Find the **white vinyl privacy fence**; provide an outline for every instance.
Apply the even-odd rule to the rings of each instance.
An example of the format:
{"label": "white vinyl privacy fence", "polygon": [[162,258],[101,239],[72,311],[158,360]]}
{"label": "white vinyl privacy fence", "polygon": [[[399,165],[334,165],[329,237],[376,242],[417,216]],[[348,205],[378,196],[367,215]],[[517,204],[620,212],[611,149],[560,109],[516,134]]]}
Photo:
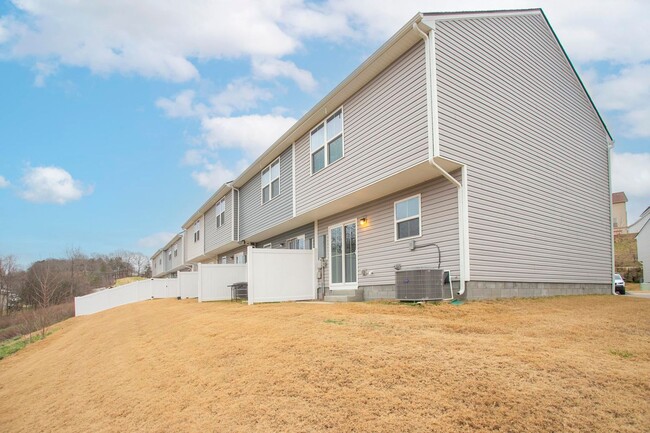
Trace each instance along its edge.
{"label": "white vinyl privacy fence", "polygon": [[264,302],[272,302],[306,300],[316,299],[316,269],[315,264],[316,250],[263,249],[248,247],[248,300],[249,304]]}
{"label": "white vinyl privacy fence", "polygon": [[[138,281],[114,288],[104,289],[91,294],[79,297],[75,297],[75,315],[77,316],[93,314],[102,311],[119,306],[155,298],[196,297],[198,277],[196,272],[189,272],[185,274],[195,274],[178,278],[162,279],[150,279]],[[179,276],[184,274],[179,272]]]}
{"label": "white vinyl privacy fence", "polygon": [[229,286],[235,283],[243,282],[247,281],[247,264],[199,264],[199,271],[198,298],[199,302],[208,301],[231,300],[231,289]]}
{"label": "white vinyl privacy fence", "polygon": [[182,299],[189,298],[198,298],[198,282],[199,272],[180,272],[176,275],[179,282],[179,295]]}

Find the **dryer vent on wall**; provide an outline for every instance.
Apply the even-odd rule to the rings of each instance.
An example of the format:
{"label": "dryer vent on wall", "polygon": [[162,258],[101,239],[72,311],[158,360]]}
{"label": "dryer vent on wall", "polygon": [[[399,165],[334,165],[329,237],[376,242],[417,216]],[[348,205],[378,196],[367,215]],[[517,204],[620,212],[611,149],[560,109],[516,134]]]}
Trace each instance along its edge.
{"label": "dryer vent on wall", "polygon": [[397,299],[407,301],[438,300],[449,299],[453,298],[451,284],[445,284],[445,277],[448,272],[441,269],[414,269],[412,270],[400,270],[395,272],[395,280]]}

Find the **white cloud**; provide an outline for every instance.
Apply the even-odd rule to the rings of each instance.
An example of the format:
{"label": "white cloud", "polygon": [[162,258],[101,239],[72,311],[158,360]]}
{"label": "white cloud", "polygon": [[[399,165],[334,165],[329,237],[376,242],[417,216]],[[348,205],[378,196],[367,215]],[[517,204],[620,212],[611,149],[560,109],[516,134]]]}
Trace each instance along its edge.
{"label": "white cloud", "polygon": [[48,63],[42,62],[38,62],[34,65],[33,69],[36,73],[34,81],[34,86],[39,87],[45,87],[45,81],[48,77],[56,72],[58,66]]}
{"label": "white cloud", "polygon": [[614,152],[612,158],[612,187],[614,191],[623,191],[629,196],[642,197],[646,197],[650,198],[650,153],[618,153]]}
{"label": "white cloud", "polygon": [[12,39],[11,53],[14,57],[25,58],[29,57],[53,59],[64,65],[86,67],[98,74],[121,73],[134,73],[147,77],[154,77],[180,82],[198,78],[199,72],[191,61],[246,56],[263,56],[280,57],[293,53],[300,44],[299,40],[284,29],[288,12],[306,8],[301,1],[285,0],[266,2],[252,0],[228,1],[207,1],[141,0],[137,2],[126,0],[98,0],[80,3],[76,0],[18,0],[14,3],[20,14],[3,18],[2,35],[4,40]]}
{"label": "white cloud", "polygon": [[588,84],[598,107],[611,112],[620,119],[623,127],[620,131],[622,135],[633,137],[650,137],[650,64],[638,64],[623,68],[617,73],[602,77],[598,77],[593,70],[588,71],[586,75]]}
{"label": "white cloud", "polygon": [[175,118],[193,117],[201,115],[207,111],[207,107],[201,104],[194,104],[195,92],[192,90],[186,90],[177,94],[173,99],[165,98],[159,98],[156,102],[156,106],[163,110],[168,117]]}
{"label": "white cloud", "polygon": [[71,201],[78,200],[85,195],[91,194],[93,189],[76,180],[64,169],[57,167],[50,166],[48,167],[30,167],[26,169],[22,181],[22,188],[19,195],[26,200],[37,203],[49,203],[64,204]]}
{"label": "white cloud", "polygon": [[0,189],[5,188],[7,188],[9,185],[10,187],[10,183],[7,179],[0,175]]}
{"label": "white cloud", "polygon": [[217,190],[221,185],[234,179],[247,167],[249,161],[241,160],[232,168],[225,167],[220,161],[212,162],[205,161],[202,170],[199,170],[192,172],[192,176],[196,183],[209,191]]}
{"label": "white cloud", "polygon": [[137,240],[138,247],[146,249],[157,249],[161,248],[169,242],[177,233],[165,232],[158,232]]}
{"label": "white cloud", "polygon": [[235,148],[242,149],[250,158],[254,159],[273,143],[295,123],[296,119],[279,115],[245,115],[237,117],[214,117],[204,118],[201,123],[205,142],[211,149],[222,148]]}
{"label": "white cloud", "polygon": [[207,150],[203,149],[191,149],[186,151],[181,162],[183,165],[194,166],[200,165],[206,163],[207,161],[205,154]]}
{"label": "white cloud", "polygon": [[238,79],[228,84],[224,90],[216,95],[210,98],[211,111],[223,115],[230,115],[236,111],[250,110],[257,107],[258,101],[266,101],[271,99],[273,95],[269,90],[259,87],[244,79]]}
{"label": "white cloud", "polygon": [[262,59],[258,58],[253,60],[252,66],[254,75],[259,78],[264,79],[274,79],[280,77],[285,77],[294,81],[302,91],[314,91],[317,85],[316,81],[309,71],[298,68],[293,62],[280,60],[273,58],[268,58]]}

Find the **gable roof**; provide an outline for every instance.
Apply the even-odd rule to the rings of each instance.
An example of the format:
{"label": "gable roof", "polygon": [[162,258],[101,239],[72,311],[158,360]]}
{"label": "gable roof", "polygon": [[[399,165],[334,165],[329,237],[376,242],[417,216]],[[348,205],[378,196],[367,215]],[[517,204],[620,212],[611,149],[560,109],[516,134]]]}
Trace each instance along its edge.
{"label": "gable roof", "polygon": [[544,19],[589,101],[610,141],[613,139],[604,121],[555,32],[541,8],[526,9],[447,12],[435,12],[417,13],[387,41],[340,83],[306,113],[267,149],[234,180],[223,185],[181,226],[186,229],[232,188],[241,187],[294,143],[336,109],[345,101],[363,87],[412,46],[423,39],[412,29],[414,24],[423,26],[425,31],[432,29],[422,21],[425,17],[433,19],[443,19],[447,20],[523,14],[540,14]]}
{"label": "gable roof", "polygon": [[628,200],[624,192],[614,192],[616,193],[612,193],[612,203],[615,204],[622,203],[626,203]]}

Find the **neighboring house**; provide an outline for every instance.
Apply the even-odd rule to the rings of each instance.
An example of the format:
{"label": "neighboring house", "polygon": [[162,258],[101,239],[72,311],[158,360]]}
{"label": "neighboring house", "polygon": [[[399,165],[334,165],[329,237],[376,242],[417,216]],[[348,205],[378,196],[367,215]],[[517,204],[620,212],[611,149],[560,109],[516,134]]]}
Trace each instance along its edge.
{"label": "neighboring house", "polygon": [[628,233],[639,233],[641,229],[650,219],[650,205],[640,216],[634,223],[628,226]]}
{"label": "neighboring house", "polygon": [[638,260],[643,264],[643,275],[642,290],[650,290],[650,221],[647,221],[636,236]]}
{"label": "neighboring house", "polygon": [[615,235],[628,233],[627,218],[627,213],[626,204],[628,200],[624,192],[616,192],[612,194],[612,213],[613,229]]}
{"label": "neighboring house", "polygon": [[183,243],[184,232],[182,232],[173,237],[163,248],[158,250],[151,258],[152,277],[157,278],[167,277],[172,278],[176,277],[178,271],[187,267],[184,255],[184,241]]}
{"label": "neighboring house", "polygon": [[611,293],[613,260],[609,174],[611,137],[541,9],[514,11],[418,14],[288,130],[237,178],[221,188],[184,223],[186,263],[246,263],[245,246],[261,248],[316,248],[326,257],[318,283],[333,293],[352,290],[366,298],[395,297],[395,270],[438,266],[451,271],[455,291],[472,299],[586,293]]}

